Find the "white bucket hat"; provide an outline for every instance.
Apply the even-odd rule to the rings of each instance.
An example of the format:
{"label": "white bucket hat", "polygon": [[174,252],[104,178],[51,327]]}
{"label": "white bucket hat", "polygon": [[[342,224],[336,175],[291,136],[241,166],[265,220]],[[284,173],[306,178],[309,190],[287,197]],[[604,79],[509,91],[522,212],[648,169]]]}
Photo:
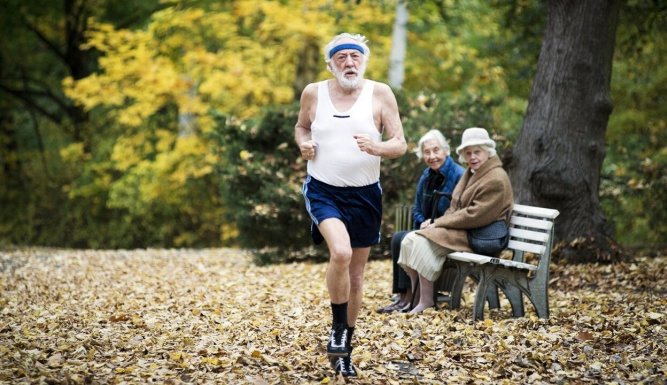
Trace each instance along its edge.
{"label": "white bucket hat", "polygon": [[461,145],[457,147],[456,151],[458,155],[461,155],[461,152],[464,148],[472,146],[484,145],[489,147],[495,149],[496,145],[495,141],[490,138],[488,133],[486,129],[482,128],[472,127],[467,129],[463,132]]}

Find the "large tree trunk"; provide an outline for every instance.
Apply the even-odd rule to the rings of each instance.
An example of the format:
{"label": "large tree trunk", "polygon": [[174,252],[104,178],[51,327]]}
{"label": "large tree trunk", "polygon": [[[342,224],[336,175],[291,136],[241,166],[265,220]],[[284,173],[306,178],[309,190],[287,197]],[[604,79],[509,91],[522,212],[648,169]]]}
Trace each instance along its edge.
{"label": "large tree trunk", "polygon": [[509,167],[516,202],[558,209],[561,213],[556,223],[556,256],[575,262],[614,260],[621,258],[622,254],[613,240],[611,228],[606,222],[600,206],[598,194],[601,168],[605,154],[605,133],[612,106],[610,98],[610,83],[619,5],[619,0],[549,0],[547,4],[548,13],[544,39],[522,129],[514,148]]}

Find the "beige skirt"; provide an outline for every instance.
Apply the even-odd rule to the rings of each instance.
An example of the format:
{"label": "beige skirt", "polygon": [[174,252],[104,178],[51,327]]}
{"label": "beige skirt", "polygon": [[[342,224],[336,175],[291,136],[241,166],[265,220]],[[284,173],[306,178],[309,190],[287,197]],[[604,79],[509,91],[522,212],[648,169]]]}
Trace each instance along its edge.
{"label": "beige skirt", "polygon": [[414,232],[410,232],[405,237],[401,243],[401,248],[398,263],[399,265],[413,269],[428,280],[433,282],[437,280],[441,273],[443,265],[446,260],[446,256],[453,251],[441,246],[431,241],[425,237]]}

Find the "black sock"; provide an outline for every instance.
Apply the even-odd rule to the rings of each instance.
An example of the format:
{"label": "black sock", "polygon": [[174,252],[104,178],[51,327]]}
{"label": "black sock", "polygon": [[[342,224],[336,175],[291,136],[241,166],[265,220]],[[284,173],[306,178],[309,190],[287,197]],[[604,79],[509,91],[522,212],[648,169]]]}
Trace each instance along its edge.
{"label": "black sock", "polygon": [[350,327],[349,325],[347,328],[347,342],[348,348],[351,348],[351,344],[352,338],[355,328],[354,326]]}
{"label": "black sock", "polygon": [[347,313],[348,303],[346,302],[341,304],[337,304],[331,303],[332,312],[333,318],[333,324],[343,324],[347,325]]}

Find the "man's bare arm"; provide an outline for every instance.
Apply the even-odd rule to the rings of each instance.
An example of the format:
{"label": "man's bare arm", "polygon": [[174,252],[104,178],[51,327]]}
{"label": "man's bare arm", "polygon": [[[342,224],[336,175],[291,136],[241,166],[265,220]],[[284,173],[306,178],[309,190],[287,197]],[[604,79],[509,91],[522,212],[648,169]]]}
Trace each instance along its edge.
{"label": "man's bare arm", "polygon": [[407,150],[407,146],[399,113],[398,106],[394,93],[388,85],[381,83],[377,83],[375,94],[375,102],[379,103],[379,107],[380,125],[386,139],[378,143],[373,143],[367,152],[371,154],[391,159],[396,158],[404,154]]}
{"label": "man's bare arm", "polygon": [[303,90],[300,101],[300,109],[297,122],[295,126],[295,143],[299,146],[302,158],[306,160],[310,160],[314,159],[315,155],[316,144],[312,140],[311,132],[312,114],[317,102],[317,88],[315,84],[310,84]]}

